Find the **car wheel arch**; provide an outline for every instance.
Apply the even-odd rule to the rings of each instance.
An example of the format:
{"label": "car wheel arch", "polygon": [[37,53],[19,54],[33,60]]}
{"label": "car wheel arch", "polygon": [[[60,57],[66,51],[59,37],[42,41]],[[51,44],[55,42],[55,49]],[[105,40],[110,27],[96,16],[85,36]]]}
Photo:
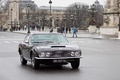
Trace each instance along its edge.
{"label": "car wheel arch", "polygon": [[21,51],[20,47],[18,51],[20,55],[22,54]]}
{"label": "car wheel arch", "polygon": [[33,51],[31,49],[30,53],[30,57],[32,60]]}

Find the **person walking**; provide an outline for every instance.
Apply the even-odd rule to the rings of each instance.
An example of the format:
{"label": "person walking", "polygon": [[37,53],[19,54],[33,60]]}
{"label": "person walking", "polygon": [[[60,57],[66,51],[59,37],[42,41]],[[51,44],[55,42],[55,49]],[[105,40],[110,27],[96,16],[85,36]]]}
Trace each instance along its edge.
{"label": "person walking", "polygon": [[73,27],[73,36],[72,36],[73,38],[75,34],[77,38],[77,31],[76,27]]}
{"label": "person walking", "polygon": [[53,27],[50,28],[50,33],[54,32],[53,31]]}

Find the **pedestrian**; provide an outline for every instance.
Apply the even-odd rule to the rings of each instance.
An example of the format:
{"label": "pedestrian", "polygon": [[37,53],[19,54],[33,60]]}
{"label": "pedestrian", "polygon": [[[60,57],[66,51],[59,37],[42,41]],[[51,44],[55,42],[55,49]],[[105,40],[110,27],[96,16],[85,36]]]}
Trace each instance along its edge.
{"label": "pedestrian", "polygon": [[77,31],[76,27],[73,27],[73,38],[75,34],[77,38]]}
{"label": "pedestrian", "polygon": [[62,33],[64,33],[65,27],[63,25],[62,29]]}
{"label": "pedestrian", "polygon": [[51,27],[50,32],[51,34],[53,31],[53,27]]}
{"label": "pedestrian", "polygon": [[66,35],[68,31],[68,27],[66,27]]}
{"label": "pedestrian", "polygon": [[27,28],[25,24],[24,26],[24,30],[26,31],[26,27]]}
{"label": "pedestrian", "polygon": [[69,33],[71,33],[71,28],[69,26]]}

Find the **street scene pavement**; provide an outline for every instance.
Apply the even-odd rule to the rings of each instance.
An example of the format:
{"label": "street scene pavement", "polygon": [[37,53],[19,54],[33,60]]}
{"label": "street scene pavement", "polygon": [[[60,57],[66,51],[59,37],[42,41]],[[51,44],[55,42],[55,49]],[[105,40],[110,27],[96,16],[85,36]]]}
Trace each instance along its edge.
{"label": "street scene pavement", "polygon": [[[120,25],[120,0],[63,0],[9,0],[0,0],[0,80],[120,80]],[[41,51],[43,52],[37,52],[39,48],[38,44],[43,43],[49,43],[53,44],[54,42],[48,41],[33,41],[33,43],[37,45],[36,50],[31,44],[28,39],[31,39],[31,36],[24,37],[30,33],[51,32],[56,33],[60,32],[62,34],[66,37],[71,44],[75,44],[79,46],[81,50],[82,54],[82,58],[80,60],[80,65],[78,69],[73,69],[72,70],[73,66],[79,65],[79,60],[77,59],[80,52],[80,50],[77,50],[77,46],[74,51],[72,46],[68,46],[72,51],[65,51],[67,50],[62,51],[47,52]],[[65,56],[63,53],[64,52],[68,53],[68,55],[75,59],[73,64],[73,60],[66,58],[67,60],[56,59],[57,58],[61,58],[63,57],[58,57],[60,54],[56,57],[54,57],[56,60],[52,62],[64,61],[65,62],[68,60],[72,63],[68,63],[70,64],[59,66],[54,65],[47,66],[49,65],[40,65],[39,69],[36,70],[32,68],[37,65],[38,61],[35,60],[36,56],[41,59],[51,57],[54,53],[58,53],[58,52]],[[21,54],[21,58],[24,62],[20,61],[20,56],[18,50],[18,45],[24,40],[26,45],[22,45],[24,52],[21,50],[19,50]],[[30,52],[29,59],[30,62],[26,63],[26,61],[23,56],[28,56],[27,51],[32,48],[34,52]],[[51,48],[56,47],[61,50],[61,47],[67,48],[64,45],[60,46],[51,46]],[[73,37],[73,33],[78,35],[75,37]],[[60,42],[55,42],[55,43],[60,45]],[[43,50],[44,48],[40,46]],[[26,65],[21,65],[25,63]],[[60,37],[58,38],[63,40]],[[33,63],[31,66],[31,62]]]}
{"label": "street scene pavement", "polygon": [[[26,35],[27,34],[12,32],[0,32],[0,80],[118,80],[120,79],[119,75],[120,69],[119,70],[120,65],[119,60],[120,62],[119,46],[120,48],[120,40],[116,39],[103,39],[85,38],[75,38],[69,37],[67,38],[70,42],[71,43],[77,44],[81,49],[82,51],[83,57],[81,60],[80,66],[78,70],[72,70],[70,64],[63,66],[58,66],[60,67],[54,66],[47,66],[43,65],[39,67],[41,68],[37,70],[32,69],[31,64],[32,63],[28,63],[26,66],[22,66],[19,59],[18,49],[18,45],[23,39]],[[72,37],[72,34],[71,35]]]}

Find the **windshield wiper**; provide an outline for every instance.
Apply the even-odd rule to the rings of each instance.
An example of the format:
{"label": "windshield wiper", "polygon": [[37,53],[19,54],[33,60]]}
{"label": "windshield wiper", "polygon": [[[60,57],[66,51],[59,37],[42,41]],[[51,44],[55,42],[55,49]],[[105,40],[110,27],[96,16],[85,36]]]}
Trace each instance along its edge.
{"label": "windshield wiper", "polygon": [[52,41],[43,41],[46,43],[55,43]]}
{"label": "windshield wiper", "polygon": [[42,42],[31,42],[34,43],[44,43]]}

